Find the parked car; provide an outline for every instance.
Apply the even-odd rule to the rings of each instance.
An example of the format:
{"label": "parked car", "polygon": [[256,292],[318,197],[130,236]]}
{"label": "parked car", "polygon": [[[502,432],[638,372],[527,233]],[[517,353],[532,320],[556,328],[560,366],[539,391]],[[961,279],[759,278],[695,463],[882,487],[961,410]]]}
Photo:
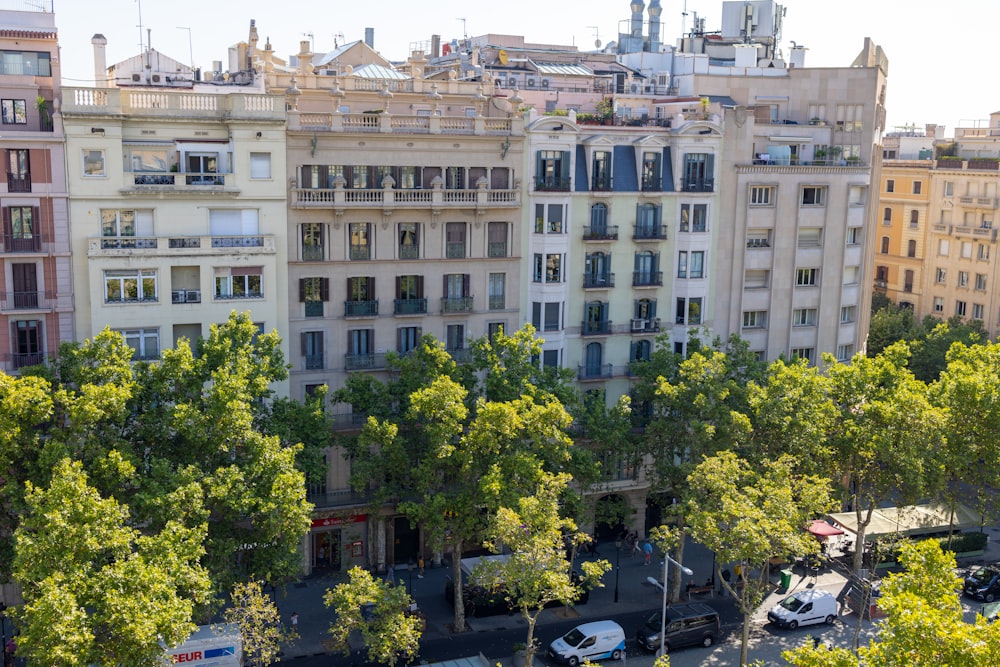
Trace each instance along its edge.
{"label": "parked car", "polygon": [[779,626],[794,629],[801,626],[823,623],[831,624],[835,622],[838,614],[836,598],[829,592],[815,589],[803,589],[788,596],[768,612],[768,619]]}
{"label": "parked car", "polygon": [[[464,584],[463,589],[463,598],[466,618],[479,618],[510,613],[514,611],[507,599],[507,592],[503,586],[491,588],[473,584]],[[444,594],[448,604],[454,604],[454,585],[450,578],[446,581]],[[585,587],[574,605],[586,604],[589,599],[590,589]],[[578,584],[581,580],[580,574],[574,571],[571,575],[573,582]],[[547,607],[554,607],[563,606],[559,601],[548,603]]]}
{"label": "parked car", "polygon": [[580,625],[550,644],[547,654],[553,660],[574,667],[582,662],[606,659],[621,660],[626,648],[625,633],[619,624],[610,620],[603,620]]}
{"label": "parked car", "polygon": [[988,603],[1000,598],[1000,570],[995,566],[979,566],[965,578],[963,589],[965,594]]}
{"label": "parked car", "polygon": [[[720,631],[720,621],[718,613],[706,604],[684,604],[668,606],[666,615],[664,648],[668,651],[674,648],[693,645],[711,646],[718,638]],[[638,644],[647,651],[658,651],[660,647],[661,612],[654,612],[638,630],[636,635]]]}

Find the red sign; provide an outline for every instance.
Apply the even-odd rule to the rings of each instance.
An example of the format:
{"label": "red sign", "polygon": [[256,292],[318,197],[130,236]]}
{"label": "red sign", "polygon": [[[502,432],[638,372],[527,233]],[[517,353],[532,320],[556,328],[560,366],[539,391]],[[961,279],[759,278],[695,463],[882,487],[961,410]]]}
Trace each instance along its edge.
{"label": "red sign", "polygon": [[329,527],[333,527],[356,523],[361,523],[365,522],[367,518],[367,514],[361,514],[349,516],[337,516],[315,519],[312,520],[312,528]]}

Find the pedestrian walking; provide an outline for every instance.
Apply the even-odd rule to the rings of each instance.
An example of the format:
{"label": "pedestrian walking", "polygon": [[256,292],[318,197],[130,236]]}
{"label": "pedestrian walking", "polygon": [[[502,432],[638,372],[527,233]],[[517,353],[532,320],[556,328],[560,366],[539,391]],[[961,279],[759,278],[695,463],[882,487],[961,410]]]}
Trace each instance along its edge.
{"label": "pedestrian walking", "polygon": [[641,545],[636,531],[633,531],[630,535],[631,548],[632,556],[640,555],[641,551]]}
{"label": "pedestrian walking", "polygon": [[298,618],[299,618],[297,612],[293,612],[290,618],[292,632],[297,632]]}
{"label": "pedestrian walking", "polygon": [[418,579],[422,579],[424,575],[425,563],[423,557],[419,555],[418,560]]}
{"label": "pedestrian walking", "polygon": [[644,560],[644,565],[649,565],[651,561],[653,550],[652,543],[648,540],[646,540],[643,546]]}
{"label": "pedestrian walking", "polygon": [[386,580],[391,584],[395,584],[395,575],[394,566],[391,564],[389,564],[387,569]]}

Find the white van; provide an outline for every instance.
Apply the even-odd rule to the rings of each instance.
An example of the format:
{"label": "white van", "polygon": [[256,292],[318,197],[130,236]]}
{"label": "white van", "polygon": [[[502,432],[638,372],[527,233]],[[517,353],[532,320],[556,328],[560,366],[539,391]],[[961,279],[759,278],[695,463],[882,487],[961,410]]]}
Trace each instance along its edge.
{"label": "white van", "polygon": [[794,629],[801,626],[823,623],[831,624],[836,620],[838,613],[836,598],[829,592],[813,589],[804,589],[791,594],[768,612],[768,619],[779,626]]}
{"label": "white van", "polygon": [[567,664],[571,667],[575,667],[586,660],[592,661],[610,658],[619,661],[625,653],[625,633],[622,627],[614,621],[605,620],[582,624],[551,643],[547,652],[549,657],[558,662]]}

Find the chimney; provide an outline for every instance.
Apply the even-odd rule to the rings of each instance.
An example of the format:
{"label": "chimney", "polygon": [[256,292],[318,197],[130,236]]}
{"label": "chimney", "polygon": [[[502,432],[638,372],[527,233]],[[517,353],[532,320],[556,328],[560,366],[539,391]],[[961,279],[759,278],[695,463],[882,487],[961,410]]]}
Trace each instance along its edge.
{"label": "chimney", "polygon": [[804,67],[804,62],[806,47],[802,46],[794,46],[790,49],[789,60],[789,68],[800,68]]}
{"label": "chimney", "polygon": [[300,48],[297,60],[298,60],[298,68],[301,73],[306,75],[312,73],[312,60],[309,40],[300,40]]}
{"label": "chimney", "polygon": [[367,27],[369,28],[365,28],[365,42],[368,47],[374,49],[374,28]]}
{"label": "chimney", "polygon": [[108,88],[108,77],[106,59],[106,50],[107,40],[103,35],[98,33],[93,36],[91,42],[93,47],[94,59],[94,75],[96,87],[103,88]]}
{"label": "chimney", "polygon": [[436,58],[440,56],[441,36],[436,34],[431,36],[431,50],[430,57]]}
{"label": "chimney", "polygon": [[648,7],[649,21],[648,52],[656,53],[660,51],[660,38],[661,28],[660,17],[662,10],[659,0],[651,0]]}

